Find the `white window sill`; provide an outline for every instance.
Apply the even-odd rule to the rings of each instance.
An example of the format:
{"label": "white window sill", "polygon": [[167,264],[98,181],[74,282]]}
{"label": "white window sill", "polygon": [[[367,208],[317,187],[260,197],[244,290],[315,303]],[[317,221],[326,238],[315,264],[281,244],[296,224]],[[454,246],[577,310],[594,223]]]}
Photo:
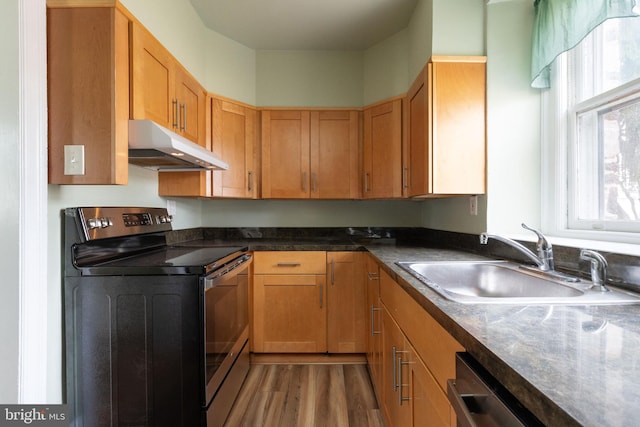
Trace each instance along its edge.
{"label": "white window sill", "polygon": [[555,236],[546,236],[552,245],[579,248],[585,248],[600,251],[635,256],[640,256],[640,245],[636,244],[606,241],[600,240],[583,239]]}
{"label": "white window sill", "polygon": [[[607,241],[582,238],[577,238],[562,236],[556,236],[545,234],[545,236],[549,242],[553,245],[582,249],[582,248],[625,255],[636,256],[640,256],[640,244],[616,242]],[[537,240],[535,236],[518,234],[520,235],[511,235],[510,238],[521,241],[534,242]]]}

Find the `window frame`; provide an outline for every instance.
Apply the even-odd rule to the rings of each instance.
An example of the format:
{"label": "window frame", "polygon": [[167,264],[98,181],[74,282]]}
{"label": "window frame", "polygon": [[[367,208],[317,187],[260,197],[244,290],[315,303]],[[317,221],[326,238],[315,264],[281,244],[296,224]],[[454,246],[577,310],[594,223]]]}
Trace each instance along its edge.
{"label": "window frame", "polygon": [[624,221],[591,221],[574,219],[570,216],[575,213],[576,199],[576,176],[574,172],[577,165],[576,154],[577,146],[576,137],[578,113],[604,106],[620,105],[632,98],[640,99],[640,78],[570,106],[569,101],[574,95],[568,83],[572,53],[579,62],[580,55],[570,52],[559,56],[552,66],[551,75],[552,81],[551,88],[542,92],[541,108],[542,164],[541,176],[542,196],[542,228],[550,235],[583,240],[640,244],[640,222]]}

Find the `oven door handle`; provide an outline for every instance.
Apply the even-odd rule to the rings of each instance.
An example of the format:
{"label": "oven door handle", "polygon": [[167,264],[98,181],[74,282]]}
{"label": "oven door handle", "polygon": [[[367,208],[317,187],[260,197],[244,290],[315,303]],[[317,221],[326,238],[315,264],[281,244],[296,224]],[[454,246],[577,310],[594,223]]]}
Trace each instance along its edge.
{"label": "oven door handle", "polygon": [[218,269],[213,271],[206,276],[204,282],[204,288],[205,290],[209,289],[213,287],[215,282],[219,279],[233,271],[237,273],[236,274],[248,267],[249,262],[252,258],[252,254],[244,254],[230,263]]}

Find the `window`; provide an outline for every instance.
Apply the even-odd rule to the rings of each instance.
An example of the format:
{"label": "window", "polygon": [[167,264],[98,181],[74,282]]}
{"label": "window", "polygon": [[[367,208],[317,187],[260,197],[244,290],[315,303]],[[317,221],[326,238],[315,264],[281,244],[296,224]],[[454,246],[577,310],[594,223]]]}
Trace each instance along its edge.
{"label": "window", "polygon": [[552,171],[547,186],[553,198],[546,206],[553,211],[552,218],[554,232],[575,237],[640,242],[640,18],[621,18],[608,20],[587,36],[577,47],[562,55],[555,61],[551,75],[551,90],[547,93],[543,117],[548,118],[547,144],[553,144],[552,152],[542,170]]}

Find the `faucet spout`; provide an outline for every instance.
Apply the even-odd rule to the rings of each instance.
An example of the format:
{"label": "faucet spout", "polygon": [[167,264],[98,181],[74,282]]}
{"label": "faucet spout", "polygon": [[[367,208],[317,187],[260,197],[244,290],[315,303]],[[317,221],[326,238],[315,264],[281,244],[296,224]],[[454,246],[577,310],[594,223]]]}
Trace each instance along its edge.
{"label": "faucet spout", "polygon": [[548,270],[546,264],[531,251],[520,243],[508,238],[502,236],[485,233],[481,233],[480,236],[480,244],[487,244],[489,239],[492,239],[500,241],[514,248],[527,257],[537,265],[539,269],[544,271]]}

